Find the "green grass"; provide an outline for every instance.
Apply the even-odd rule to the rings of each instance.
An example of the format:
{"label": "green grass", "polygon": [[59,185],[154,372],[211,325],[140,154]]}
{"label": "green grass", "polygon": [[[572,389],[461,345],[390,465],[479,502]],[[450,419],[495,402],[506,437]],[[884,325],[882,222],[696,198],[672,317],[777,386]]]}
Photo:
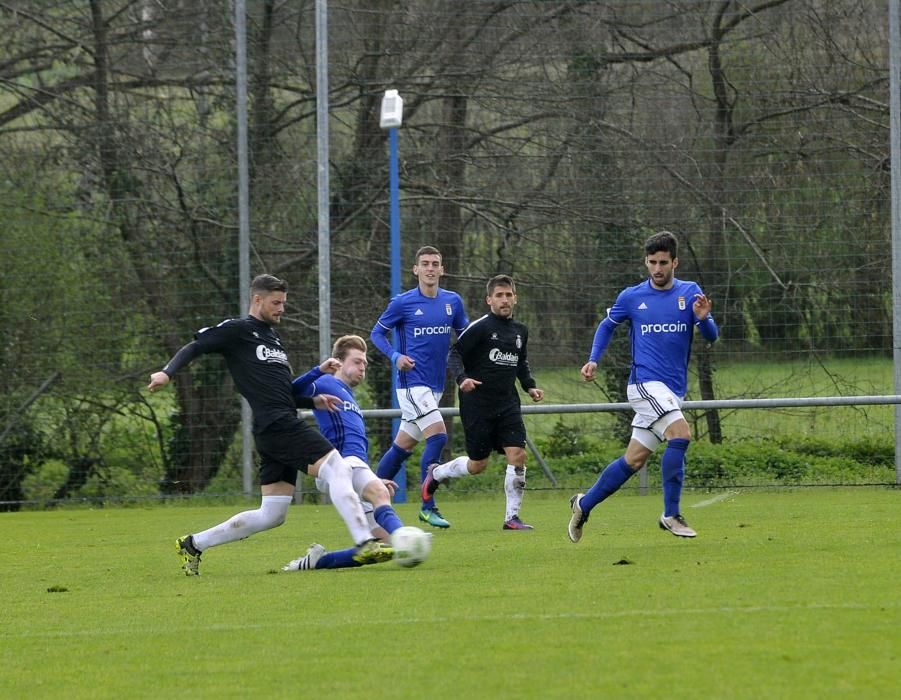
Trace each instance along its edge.
{"label": "green grass", "polygon": [[[538,528],[530,533],[501,532],[502,501],[497,498],[447,501],[445,510],[454,528],[435,533],[433,555],[423,566],[407,571],[388,563],[356,570],[273,573],[315,539],[332,548],[346,542],[346,534],[331,506],[294,506],[284,527],[206,553],[199,579],[181,575],[172,544],[175,536],[219,522],[235,512],[235,507],[190,506],[3,514],[3,624],[0,628],[0,697],[322,697],[461,698],[648,697],[756,698],[891,697],[901,685],[901,514],[899,490],[860,488],[686,494],[683,511],[701,535],[694,542],[676,539],[656,527],[660,496],[617,495],[594,512],[579,546],[565,537],[568,493],[529,493],[522,516]],[[412,504],[398,507],[406,521],[413,522]]]}

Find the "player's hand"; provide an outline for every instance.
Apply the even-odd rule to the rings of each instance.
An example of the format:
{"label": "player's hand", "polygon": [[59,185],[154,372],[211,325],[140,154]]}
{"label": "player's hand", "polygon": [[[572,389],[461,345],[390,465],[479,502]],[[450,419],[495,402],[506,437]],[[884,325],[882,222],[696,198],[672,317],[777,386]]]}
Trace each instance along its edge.
{"label": "player's hand", "polygon": [[162,371],[160,371],[152,374],[150,378],[150,382],[146,388],[151,392],[169,383],[170,379],[169,375]]}
{"label": "player's hand", "polygon": [[540,389],[536,387],[537,388],[532,388],[528,390],[528,393],[534,402],[539,402],[543,400],[544,396],[544,392]]}
{"label": "player's hand", "polygon": [[325,410],[330,412],[334,412],[343,407],[343,401],[336,396],[329,394],[318,394],[313,397],[314,408],[321,410]]}
{"label": "player's hand", "polygon": [[407,355],[399,355],[395,363],[398,370],[403,371],[407,371],[412,370],[415,366],[415,361]]}
{"label": "player's hand", "polygon": [[389,479],[381,479],[382,482],[386,487],[392,500],[398,488],[398,484],[394,481]]}
{"label": "player's hand", "polygon": [[694,294],[693,311],[696,318],[700,321],[702,321],[706,319],[710,313],[712,306],[710,299],[703,294]]}
{"label": "player's hand", "polygon": [[339,370],[341,366],[341,362],[335,358],[329,358],[321,363],[318,369],[325,374],[335,374]]}
{"label": "player's hand", "polygon": [[580,372],[582,377],[583,377],[584,381],[589,382],[594,380],[595,372],[598,366],[596,362],[589,361],[581,368]]}
{"label": "player's hand", "polygon": [[478,380],[471,378],[467,377],[459,384],[459,388],[461,392],[465,393],[469,393],[473,391],[483,383]]}

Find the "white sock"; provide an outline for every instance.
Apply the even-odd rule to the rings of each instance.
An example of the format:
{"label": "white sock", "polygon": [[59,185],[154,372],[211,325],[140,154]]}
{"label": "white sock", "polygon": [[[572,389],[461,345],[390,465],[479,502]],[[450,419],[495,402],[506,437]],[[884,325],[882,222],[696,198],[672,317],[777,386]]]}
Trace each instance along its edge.
{"label": "white sock", "polygon": [[344,460],[337,451],[332,451],[320,467],[318,477],[327,483],[329,494],[333,504],[343,519],[355,543],[360,544],[372,538],[371,532],[362,508],[360,499],[353,487],[352,476],[352,468],[349,463]]}
{"label": "white sock", "polygon": [[526,467],[517,467],[508,464],[506,470],[504,486],[506,498],[506,505],[505,522],[518,515],[522,503],[526,480]]}
{"label": "white sock", "polygon": [[462,477],[471,475],[468,469],[468,464],[469,460],[467,456],[460,456],[449,462],[440,465],[433,470],[433,477],[440,482],[449,479]]}
{"label": "white sock", "polygon": [[235,515],[225,522],[203,531],[192,536],[195,547],[200,551],[204,551],[209,548],[246,538],[256,533],[279,526],[284,523],[293,496],[262,496],[260,509],[245,511]]}

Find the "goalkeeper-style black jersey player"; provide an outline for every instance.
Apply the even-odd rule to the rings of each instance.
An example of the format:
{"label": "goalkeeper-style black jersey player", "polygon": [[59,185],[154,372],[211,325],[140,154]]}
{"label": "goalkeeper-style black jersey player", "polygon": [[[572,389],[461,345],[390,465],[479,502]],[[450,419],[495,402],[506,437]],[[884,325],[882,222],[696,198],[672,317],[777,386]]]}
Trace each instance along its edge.
{"label": "goalkeeper-style black jersey player", "polygon": [[516,380],[535,402],[543,400],[544,392],[536,386],[527,359],[528,328],[511,317],[517,300],[513,278],[500,274],[487,282],[487,303],[491,312],[468,325],[450,351],[448,365],[459,387],[460,415],[464,429],[467,454],[442,465],[431,465],[422,486],[422,499],[430,497],[445,480],[481,473],[487,466],[491,453],[495,451],[504,453],[507,459],[505,482],[506,508],[503,530],[529,530],[533,528],[520,520],[519,515],[526,480],[525,453],[526,437]]}

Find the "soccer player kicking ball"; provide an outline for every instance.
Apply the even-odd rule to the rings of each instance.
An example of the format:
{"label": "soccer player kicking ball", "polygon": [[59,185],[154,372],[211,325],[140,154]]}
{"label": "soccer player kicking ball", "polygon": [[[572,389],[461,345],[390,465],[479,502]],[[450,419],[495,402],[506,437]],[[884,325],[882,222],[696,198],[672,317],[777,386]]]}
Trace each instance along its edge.
{"label": "soccer player kicking ball", "polygon": [[297,416],[297,407],[328,408],[335,397],[323,396],[296,402],[292,392],[292,374],[287,354],[275,329],[285,309],[287,290],[285,282],[271,275],[261,275],[252,280],[250,309],[246,318],[225,320],[217,326],[200,330],[194,340],[181,348],[162,370],[151,375],[148,390],[153,391],[167,384],[175,373],[201,354],[214,353],[223,355],[236,387],[252,408],[254,441],[261,459],[260,476],[262,499],[259,509],[242,512],[215,527],[176,539],[176,547],[186,576],[198,575],[202,552],[212,547],[236,541],[283,524],[294,495],[298,469],[327,483],[334,503],[356,544],[356,555],[362,563],[382,558],[381,545],[372,535],[353,485],[351,466],[326,439]]}
{"label": "soccer player kicking ball", "polygon": [[513,278],[499,274],[488,281],[486,301],[491,312],[469,324],[449,353],[449,367],[459,386],[460,416],[464,429],[467,454],[442,465],[432,464],[422,485],[422,500],[433,495],[440,484],[449,479],[468,476],[484,471],[494,450],[504,453],[507,459],[505,482],[506,510],[503,530],[532,530],[532,526],[523,522],[519,516],[526,480],[525,453],[526,437],[516,379],[535,402],[541,401],[545,394],[536,385],[527,360],[528,328],[512,318],[517,300]]}
{"label": "soccer player kicking ball", "polygon": [[584,494],[578,493],[570,499],[571,517],[568,527],[569,539],[575,543],[581,539],[583,528],[593,508],[616,491],[636,472],[642,468],[662,441],[668,442],[661,460],[664,510],[658,521],[660,528],[680,537],[694,538],[697,534],[686,522],[679,509],[685,469],[685,455],[691,439],[690,428],[681,411],[682,400],[687,390],[687,371],[695,326],[709,343],[718,338],[718,329],[711,315],[711,303],[696,283],[677,279],[673,276],[678,264],[678,242],[673,233],[662,231],[649,237],[645,243],[645,264],[649,274],[648,280],[621,292],[596,331],[588,362],[580,369],[584,381],[592,381],[599,362],[615,330],[627,320],[630,324],[632,366],[627,388],[628,399],[635,413],[631,438],[624,455],[607,466],[592,487]]}
{"label": "soccer player kicking ball", "polygon": [[[314,408],[314,415],[322,433],[352,467],[353,488],[361,500],[374,536],[387,541],[393,532],[404,525],[391,505],[391,498],[397,485],[392,481],[379,479],[368,465],[368,440],[364,420],[354,394],[353,389],[364,381],[368,364],[366,341],[356,334],[340,337],[334,344],[331,357],[292,382],[295,398],[328,395],[339,397],[341,404],[336,411]],[[287,571],[357,567],[374,561],[359,561],[355,547],[329,553],[319,544],[312,544],[304,556],[287,563],[282,569]],[[316,485],[321,492],[330,494],[327,483],[317,478]],[[385,558],[376,561],[389,560],[393,549],[383,545],[382,552]]]}
{"label": "soccer player kicking ball", "polygon": [[[394,479],[401,466],[421,439],[426,439],[420,462],[421,479],[425,478],[428,465],[438,462],[447,438],[446,427],[438,406],[444,389],[451,332],[460,333],[469,324],[459,294],[438,287],[444,271],[441,254],[435,247],[425,246],[417,250],[413,272],[419,281],[418,286],[393,298],[372,329],[371,338],[374,345],[389,358],[396,371],[396,397],[402,413],[400,425],[391,447],[381,458],[376,472],[380,478]],[[432,497],[422,502],[419,519],[434,527],[447,528],[451,525],[441,514]],[[388,341],[388,333],[394,331],[394,346]]]}

